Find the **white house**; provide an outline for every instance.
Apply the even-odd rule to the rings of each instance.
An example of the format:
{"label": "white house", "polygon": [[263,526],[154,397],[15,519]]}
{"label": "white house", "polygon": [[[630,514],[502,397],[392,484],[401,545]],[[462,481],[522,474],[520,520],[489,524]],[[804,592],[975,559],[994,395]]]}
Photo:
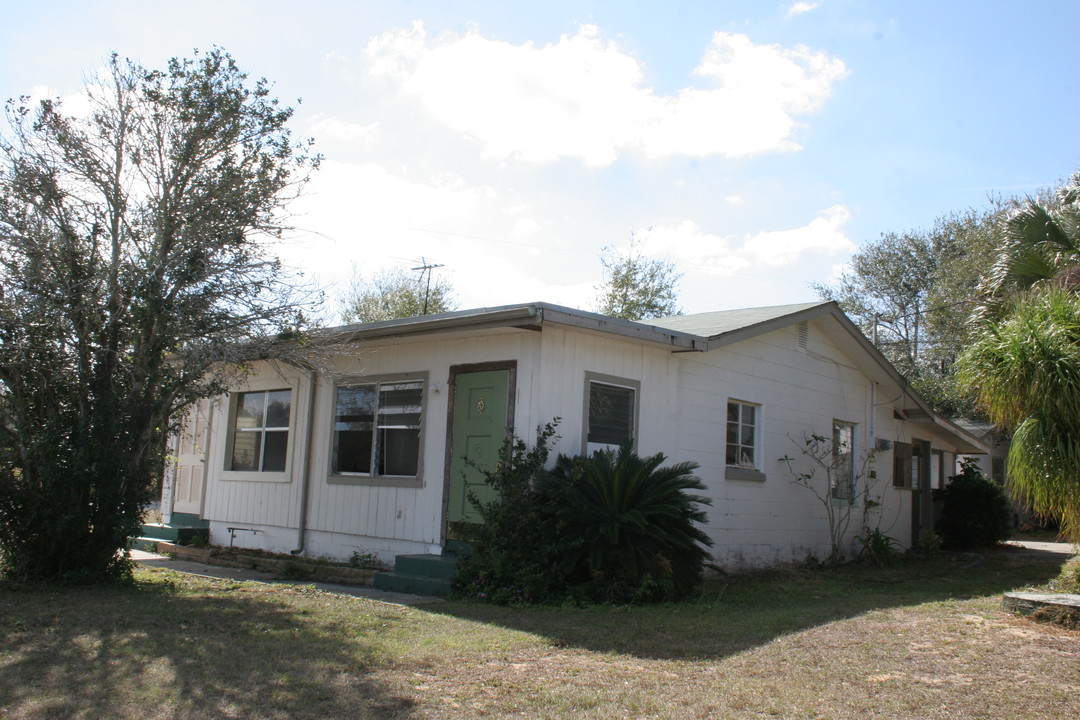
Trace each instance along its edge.
{"label": "white house", "polygon": [[915,542],[931,511],[929,491],[953,468],[956,454],[988,451],[975,437],[932,411],[834,303],[815,303],[698,314],[635,323],[540,302],[343,327],[331,332],[350,349],[335,359],[332,374],[263,365],[228,395],[203,402],[189,417],[189,434],[176,445],[179,462],[164,489],[163,513],[191,513],[209,522],[212,543],[345,559],[354,552],[371,552],[388,561],[398,554],[440,553],[452,522],[472,519],[467,489],[486,489],[476,468],[495,458],[510,429],[529,441],[538,426],[559,416],[557,453],[577,454],[632,438],[640,454],[666,453],[670,462],[693,460],[712,500],[707,528],[716,562],[727,568],[755,567],[827,556],[830,546],[825,504],[796,483],[782,456],[805,468],[799,445],[812,433],[837,440],[851,453],[840,458],[830,502],[842,505],[869,483],[880,504],[864,522],[858,505],[846,545],[869,523],[907,546]]}

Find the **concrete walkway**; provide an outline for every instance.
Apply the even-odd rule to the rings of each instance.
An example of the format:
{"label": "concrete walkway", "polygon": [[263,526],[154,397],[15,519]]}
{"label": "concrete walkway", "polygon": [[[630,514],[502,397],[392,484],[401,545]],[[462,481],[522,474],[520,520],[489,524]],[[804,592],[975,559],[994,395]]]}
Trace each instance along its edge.
{"label": "concrete walkway", "polygon": [[253,570],[216,566],[187,560],[181,560],[158,554],[139,550],[131,550],[131,556],[138,564],[153,567],[160,567],[183,573],[197,576],[246,582],[246,581],[286,585],[312,585],[321,590],[329,592],[404,606],[446,602],[443,598],[385,591],[370,587],[359,587],[317,582],[282,580],[270,573]]}
{"label": "concrete walkway", "polygon": [[1004,544],[1023,549],[1023,555],[1050,560],[1064,560],[1074,555],[1080,554],[1076,545],[1064,542],[1052,542],[1017,540],[1009,540]]}

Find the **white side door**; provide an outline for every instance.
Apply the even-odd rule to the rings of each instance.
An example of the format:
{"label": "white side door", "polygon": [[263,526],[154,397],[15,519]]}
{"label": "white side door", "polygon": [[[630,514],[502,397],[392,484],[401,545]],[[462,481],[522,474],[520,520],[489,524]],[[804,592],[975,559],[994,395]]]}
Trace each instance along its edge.
{"label": "white side door", "polygon": [[192,406],[184,422],[182,431],[178,439],[176,453],[177,457],[173,495],[172,512],[181,513],[200,514],[202,510],[205,462],[208,445],[211,403],[211,399],[203,399]]}

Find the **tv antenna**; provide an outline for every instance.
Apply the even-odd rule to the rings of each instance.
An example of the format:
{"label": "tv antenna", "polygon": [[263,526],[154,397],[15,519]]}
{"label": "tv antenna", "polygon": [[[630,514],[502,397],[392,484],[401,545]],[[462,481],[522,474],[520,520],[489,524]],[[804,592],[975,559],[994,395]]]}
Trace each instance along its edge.
{"label": "tv antenna", "polygon": [[422,256],[420,260],[421,265],[417,267],[412,268],[413,271],[418,271],[421,273],[420,278],[421,283],[425,282],[425,274],[426,276],[426,281],[422,312],[423,316],[428,314],[428,305],[430,293],[431,270],[445,266],[442,264],[434,264],[430,263]]}

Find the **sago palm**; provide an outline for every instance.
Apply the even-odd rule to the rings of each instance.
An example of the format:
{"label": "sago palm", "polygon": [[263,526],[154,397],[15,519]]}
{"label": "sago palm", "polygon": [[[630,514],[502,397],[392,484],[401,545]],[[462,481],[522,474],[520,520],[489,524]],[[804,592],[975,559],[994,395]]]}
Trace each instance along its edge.
{"label": "sago palm", "polygon": [[693,473],[697,464],[684,462],[662,468],[663,454],[640,458],[627,445],[617,450],[600,451],[587,458],[560,457],[553,471],[541,481],[540,491],[557,500],[557,515],[567,541],[563,548],[563,568],[572,576],[589,585],[601,600],[656,600],[684,596],[700,582],[711,539],[698,526],[707,519],[701,507],[712,501],[689,492],[705,488]]}

